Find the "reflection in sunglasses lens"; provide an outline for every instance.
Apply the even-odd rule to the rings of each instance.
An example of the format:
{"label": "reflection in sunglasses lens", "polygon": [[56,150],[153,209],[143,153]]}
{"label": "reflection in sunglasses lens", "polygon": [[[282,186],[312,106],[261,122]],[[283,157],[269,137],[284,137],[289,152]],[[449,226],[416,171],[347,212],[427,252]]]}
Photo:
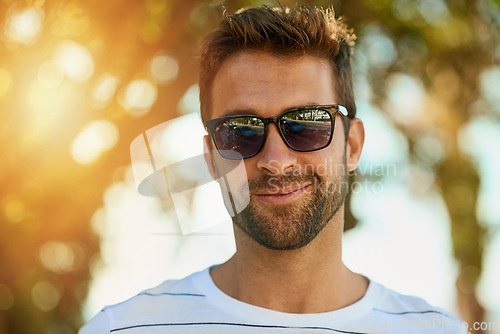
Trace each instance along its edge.
{"label": "reflection in sunglasses lens", "polygon": [[[288,146],[297,151],[311,151],[320,149],[326,147],[330,141],[333,130],[333,119],[327,111],[319,109],[302,109],[288,112],[280,117],[278,121],[281,132]],[[223,120],[215,128],[215,141],[219,150],[225,151],[223,156],[228,159],[237,159],[250,157],[258,153],[262,147],[265,141],[265,126],[264,121],[256,117],[248,116],[243,116]]]}
{"label": "reflection in sunglasses lens", "polygon": [[324,147],[329,143],[332,132],[332,121],[329,113],[323,110],[311,109],[313,110],[304,110],[296,111],[283,115],[280,124],[281,130],[288,144],[294,149],[300,151],[307,151],[316,150]]}
{"label": "reflection in sunglasses lens", "polygon": [[253,117],[237,117],[229,120],[218,125],[215,131],[216,136],[215,140],[220,150],[234,151],[235,152],[234,156],[226,156],[231,153],[226,153],[224,157],[231,159],[235,159],[243,157],[248,157],[257,153],[260,149],[265,139],[264,135],[265,131],[264,123],[260,119]]}

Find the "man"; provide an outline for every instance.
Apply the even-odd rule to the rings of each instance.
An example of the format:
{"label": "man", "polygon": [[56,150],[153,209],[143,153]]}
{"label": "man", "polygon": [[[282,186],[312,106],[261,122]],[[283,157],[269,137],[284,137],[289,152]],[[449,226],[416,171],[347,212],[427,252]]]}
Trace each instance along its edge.
{"label": "man", "polygon": [[[459,321],[417,297],[401,295],[348,269],[341,260],[344,205],[347,189],[347,173],[357,167],[364,141],[364,127],[356,115],[349,58],[354,37],[344,24],[335,19],[332,12],[302,6],[293,9],[258,7],[225,16],[219,27],[204,39],[201,58],[200,96],[202,118],[209,134],[205,137],[208,162],[214,180],[220,178],[237,163],[244,163],[247,178],[232,181],[229,207],[248,202],[246,207],[233,215],[237,251],[230,260],[178,281],[166,282],[123,303],[104,308],[80,333],[376,333],[465,332]],[[242,190],[247,185],[248,193]]]}

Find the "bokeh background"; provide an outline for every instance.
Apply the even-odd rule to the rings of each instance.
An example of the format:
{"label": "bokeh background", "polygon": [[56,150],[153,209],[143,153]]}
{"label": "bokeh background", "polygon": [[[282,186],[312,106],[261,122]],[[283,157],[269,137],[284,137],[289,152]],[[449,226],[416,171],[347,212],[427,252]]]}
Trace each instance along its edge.
{"label": "bokeh background", "polygon": [[[168,278],[178,278],[228,258],[235,249],[230,232],[183,234],[173,232],[182,223],[170,198],[141,197],[132,174],[129,146],[134,139],[152,127],[184,115],[195,115],[199,111],[196,56],[198,38],[215,26],[222,14],[222,4],[232,13],[241,7],[273,2],[251,1],[152,0],[130,1],[106,0],[0,0],[0,333],[73,333],[105,305],[119,302]],[[500,332],[500,209],[500,173],[500,0],[339,0],[305,2],[324,7],[332,5],[359,36],[353,62],[359,116],[365,123],[367,141],[361,164],[352,181],[356,185],[349,199],[343,258],[349,267],[401,292],[419,295],[471,323],[481,320],[487,324],[472,333]],[[173,162],[188,150],[193,157],[202,148],[192,140],[204,134],[193,117],[190,122],[171,123],[161,143]],[[203,211],[195,203],[210,203],[209,197],[193,200],[192,212]]]}

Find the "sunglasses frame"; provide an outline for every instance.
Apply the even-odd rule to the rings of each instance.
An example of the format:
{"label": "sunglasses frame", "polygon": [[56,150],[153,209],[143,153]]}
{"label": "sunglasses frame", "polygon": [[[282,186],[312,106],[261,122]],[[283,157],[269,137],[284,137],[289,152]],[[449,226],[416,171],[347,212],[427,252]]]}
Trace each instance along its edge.
{"label": "sunglasses frame", "polygon": [[[219,118],[208,120],[205,122],[205,126],[210,135],[215,146],[220,155],[225,159],[232,160],[237,160],[250,158],[255,156],[260,153],[266,142],[269,123],[274,123],[276,126],[280,135],[286,146],[295,151],[300,152],[311,152],[323,149],[330,145],[334,134],[335,116],[338,114],[345,117],[349,117],[347,109],[341,105],[336,104],[334,105],[317,105],[293,108],[285,110],[277,116],[265,118],[255,115],[244,114],[242,115],[230,115]],[[332,130],[329,140],[324,146],[310,150],[299,150],[292,147],[285,138],[278,121],[285,115],[291,112],[301,111],[302,110],[319,110],[326,111],[330,117],[330,123]],[[215,139],[215,127],[222,121],[233,118],[237,118],[240,117],[250,117],[260,119],[264,124],[264,139],[256,153],[242,158],[229,158],[224,156],[219,148]],[[330,112],[333,109],[335,113]]]}

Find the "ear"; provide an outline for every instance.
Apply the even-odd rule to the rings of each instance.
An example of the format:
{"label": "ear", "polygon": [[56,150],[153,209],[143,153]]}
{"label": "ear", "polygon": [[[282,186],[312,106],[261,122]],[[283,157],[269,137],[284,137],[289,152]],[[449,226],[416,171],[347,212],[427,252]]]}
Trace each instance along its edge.
{"label": "ear", "polygon": [[350,119],[350,126],[349,133],[346,145],[346,155],[347,167],[348,171],[353,171],[357,168],[360,158],[364,142],[365,137],[365,133],[363,124],[361,120],[357,118]]}
{"label": "ear", "polygon": [[214,161],[212,154],[212,152],[210,149],[211,145],[210,141],[211,139],[208,135],[204,135],[204,157],[208,167],[210,173],[212,177],[216,182],[218,179]]}

